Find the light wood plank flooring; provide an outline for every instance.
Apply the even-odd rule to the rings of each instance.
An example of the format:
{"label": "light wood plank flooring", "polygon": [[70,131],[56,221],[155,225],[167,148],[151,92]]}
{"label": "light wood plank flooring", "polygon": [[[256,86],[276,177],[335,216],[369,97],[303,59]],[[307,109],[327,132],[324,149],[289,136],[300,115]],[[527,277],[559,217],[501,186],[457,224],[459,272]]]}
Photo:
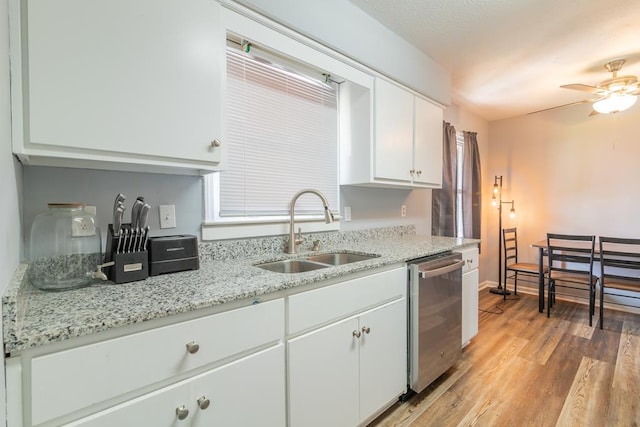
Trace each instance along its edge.
{"label": "light wood plank flooring", "polygon": [[525,294],[502,303],[502,298],[485,290],[480,291],[479,333],[464,350],[460,361],[424,391],[404,403],[397,403],[372,423],[369,427],[406,426],[418,427],[438,426],[640,426],[640,315],[605,309],[604,330],[598,328],[597,307],[592,327],[588,326],[588,308],[584,305],[558,300],[549,319],[537,310],[537,297]]}

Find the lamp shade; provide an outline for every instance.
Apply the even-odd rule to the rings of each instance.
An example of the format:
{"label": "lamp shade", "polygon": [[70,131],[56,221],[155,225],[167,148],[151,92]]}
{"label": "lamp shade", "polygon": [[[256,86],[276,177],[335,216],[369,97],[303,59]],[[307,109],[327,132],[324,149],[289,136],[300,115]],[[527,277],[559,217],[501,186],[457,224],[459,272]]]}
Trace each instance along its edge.
{"label": "lamp shade", "polygon": [[596,102],[593,105],[594,110],[598,112],[604,114],[613,113],[626,110],[635,104],[637,100],[637,96],[633,95],[613,93],[607,97]]}

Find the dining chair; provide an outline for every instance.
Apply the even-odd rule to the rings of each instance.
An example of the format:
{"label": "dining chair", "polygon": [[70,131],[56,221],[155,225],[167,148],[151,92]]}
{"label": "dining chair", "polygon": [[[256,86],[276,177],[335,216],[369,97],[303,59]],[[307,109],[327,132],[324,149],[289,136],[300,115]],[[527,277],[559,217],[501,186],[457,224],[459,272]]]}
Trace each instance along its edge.
{"label": "dining chair", "polygon": [[599,240],[601,275],[600,290],[600,329],[603,329],[603,305],[604,295],[609,295],[628,298],[635,298],[639,300],[640,296],[628,295],[633,292],[640,293],[640,239],[607,237],[600,237]]}
{"label": "dining chair", "polygon": [[[519,262],[518,257],[517,228],[510,228],[504,229],[502,235],[503,239],[504,257],[505,261],[504,268],[505,290],[507,279],[512,278],[514,281],[514,295],[517,295],[518,274],[529,276],[535,276],[535,280],[537,281],[539,273],[539,267],[537,263]],[[546,275],[548,271],[548,267],[544,264],[543,269],[543,274]],[[513,273],[509,277],[509,272]]]}
{"label": "dining chair", "polygon": [[[595,235],[579,235],[557,234],[547,233],[547,253],[549,281],[548,292],[547,317],[550,317],[550,309],[554,304],[556,294],[585,298],[579,293],[586,291],[588,295],[589,305],[589,326],[592,326],[592,319],[595,312],[596,285],[599,278],[593,274],[593,270],[595,243]],[[571,293],[558,293],[556,288],[565,288],[575,290]]]}

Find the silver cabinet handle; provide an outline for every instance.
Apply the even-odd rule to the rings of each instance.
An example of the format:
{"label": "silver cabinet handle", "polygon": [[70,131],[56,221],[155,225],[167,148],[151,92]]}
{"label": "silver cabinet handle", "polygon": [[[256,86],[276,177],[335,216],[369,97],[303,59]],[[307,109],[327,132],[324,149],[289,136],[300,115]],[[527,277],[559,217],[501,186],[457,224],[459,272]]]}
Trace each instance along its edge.
{"label": "silver cabinet handle", "polygon": [[210,400],[205,397],[206,396],[201,396],[197,401],[197,403],[200,409],[204,410],[208,408],[210,405]]}
{"label": "silver cabinet handle", "polygon": [[361,332],[357,330],[355,330],[352,332],[352,336],[358,338],[360,338],[361,334]]}
{"label": "silver cabinet handle", "polygon": [[210,146],[213,148],[220,147],[221,145],[221,141],[217,139],[215,139],[211,141]]}
{"label": "silver cabinet handle", "polygon": [[179,420],[183,420],[187,418],[189,413],[188,409],[183,405],[182,405],[177,408],[176,409],[176,415]]}
{"label": "silver cabinet handle", "polygon": [[423,171],[420,170],[416,171],[416,172],[418,176],[418,178],[421,174],[422,172]]}
{"label": "silver cabinet handle", "polygon": [[199,349],[199,344],[198,344],[194,341],[187,343],[186,346],[188,353],[193,354],[197,353]]}
{"label": "silver cabinet handle", "polygon": [[363,325],[362,330],[365,334],[369,334],[370,332],[370,328],[368,326],[364,326]]}
{"label": "silver cabinet handle", "polygon": [[411,169],[409,172],[412,177],[416,171],[414,170],[416,169]]}

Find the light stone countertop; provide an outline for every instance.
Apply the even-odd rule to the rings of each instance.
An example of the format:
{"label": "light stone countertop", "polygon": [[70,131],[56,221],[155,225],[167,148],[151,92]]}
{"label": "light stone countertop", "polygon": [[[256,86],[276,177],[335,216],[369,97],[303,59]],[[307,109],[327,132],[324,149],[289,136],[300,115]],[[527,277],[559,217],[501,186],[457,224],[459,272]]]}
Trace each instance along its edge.
{"label": "light stone countertop", "polygon": [[321,240],[321,251],[312,254],[340,251],[349,251],[381,255],[369,260],[297,274],[280,274],[260,269],[252,264],[303,256],[310,253],[307,249],[296,255],[283,254],[283,237],[201,243],[199,248],[201,261],[199,270],[155,276],[142,281],[120,284],[107,281],[79,289],[60,292],[43,292],[27,283],[26,274],[27,264],[20,264],[3,297],[4,350],[6,354],[150,320],[267,294],[321,281],[427,256],[466,246],[477,244],[480,240],[415,236],[415,230],[411,225],[352,232],[315,234],[308,236],[301,248],[310,247],[310,240]]}

